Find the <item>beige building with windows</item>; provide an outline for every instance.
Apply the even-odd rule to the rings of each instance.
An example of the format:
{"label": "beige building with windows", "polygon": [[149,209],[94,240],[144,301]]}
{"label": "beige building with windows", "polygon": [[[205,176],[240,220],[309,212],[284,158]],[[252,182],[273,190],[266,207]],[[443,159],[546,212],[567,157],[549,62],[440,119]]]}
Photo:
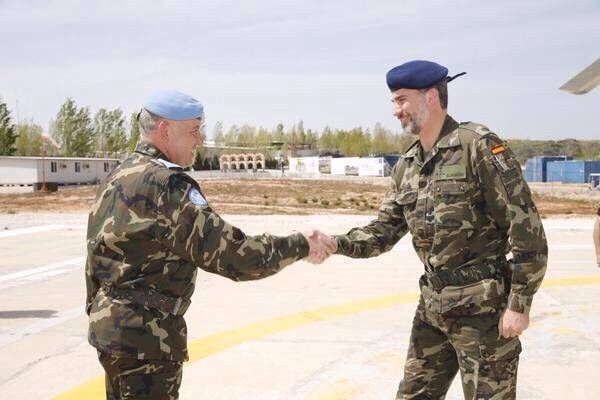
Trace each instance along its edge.
{"label": "beige building with windows", "polygon": [[221,155],[219,159],[220,167],[222,171],[257,170],[261,170],[264,171],[265,167],[265,158],[263,154],[257,153],[256,154],[252,153],[253,154],[229,154]]}
{"label": "beige building with windows", "polygon": [[118,166],[120,162],[118,159],[106,158],[40,157],[0,156],[0,185],[4,186],[25,185],[34,185],[41,182],[54,183],[61,185],[68,184],[77,184],[96,183],[104,181],[110,172]]}

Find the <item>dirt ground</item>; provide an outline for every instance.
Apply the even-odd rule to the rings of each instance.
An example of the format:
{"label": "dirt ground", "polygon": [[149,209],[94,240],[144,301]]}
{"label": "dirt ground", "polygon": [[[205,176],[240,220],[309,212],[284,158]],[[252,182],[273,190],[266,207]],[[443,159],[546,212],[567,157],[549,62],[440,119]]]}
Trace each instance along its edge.
{"label": "dirt ground", "polygon": [[[365,182],[338,180],[267,179],[263,180],[230,179],[203,181],[202,189],[210,204],[217,212],[225,214],[293,214],[298,215],[339,213],[344,214],[375,214],[387,186],[383,181]],[[60,187],[58,192],[50,193],[0,193],[0,213],[33,212],[87,212],[93,201],[97,186],[75,186],[73,187]],[[573,190],[571,195],[541,187],[532,184],[535,202],[542,216],[571,215],[593,215],[597,198],[588,192]]]}

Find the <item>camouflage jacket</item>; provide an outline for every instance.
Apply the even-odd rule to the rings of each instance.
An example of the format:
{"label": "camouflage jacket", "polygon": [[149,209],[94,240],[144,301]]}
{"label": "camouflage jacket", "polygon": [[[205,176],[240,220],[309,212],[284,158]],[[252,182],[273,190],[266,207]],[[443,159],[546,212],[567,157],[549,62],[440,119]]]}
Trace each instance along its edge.
{"label": "camouflage jacket", "polygon": [[[188,357],[186,343],[187,329],[183,317],[141,305],[128,299],[110,297],[110,287],[126,290],[150,289],[172,298],[189,299],[194,291],[197,267],[237,281],[261,279],[276,273],[288,265],[308,255],[308,244],[301,234],[279,237],[266,234],[250,237],[237,228],[229,224],[213,211],[204,198],[197,183],[178,166],[167,161],[164,155],[148,144],[139,144],[134,153],[112,172],[105,183],[98,190],[95,202],[89,215],[87,238],[86,284],[87,288],[86,310],[90,318],[88,341],[100,351],[130,358],[184,360]],[[104,290],[105,285],[109,285],[109,290]]]}
{"label": "camouflage jacket", "polygon": [[[355,257],[372,257],[391,249],[407,232],[411,232],[413,245],[428,274],[452,274],[473,271],[498,262],[499,269],[511,269],[505,279],[483,279],[479,282],[445,287],[440,291],[431,290],[430,284],[422,285],[422,295],[431,308],[443,313],[454,307],[505,295],[509,289],[508,308],[518,312],[528,312],[534,295],[541,283],[545,272],[547,259],[547,244],[543,227],[528,186],[523,178],[521,168],[512,151],[497,136],[484,126],[472,123],[459,123],[447,116],[437,142],[425,159],[419,140],[414,143],[399,160],[392,171],[391,186],[384,198],[376,219],[366,226],[350,230],[347,234],[337,236],[339,254]],[[513,259],[509,266],[506,262],[507,252],[512,252]]]}

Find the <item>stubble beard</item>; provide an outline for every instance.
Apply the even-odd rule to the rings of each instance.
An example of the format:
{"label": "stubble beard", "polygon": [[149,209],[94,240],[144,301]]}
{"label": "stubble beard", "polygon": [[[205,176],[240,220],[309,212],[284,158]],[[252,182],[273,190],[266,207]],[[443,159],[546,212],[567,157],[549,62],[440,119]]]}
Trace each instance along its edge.
{"label": "stubble beard", "polygon": [[418,136],[427,120],[429,119],[430,113],[428,109],[424,105],[415,113],[407,115],[406,123],[401,122],[402,126],[404,132],[409,135]]}

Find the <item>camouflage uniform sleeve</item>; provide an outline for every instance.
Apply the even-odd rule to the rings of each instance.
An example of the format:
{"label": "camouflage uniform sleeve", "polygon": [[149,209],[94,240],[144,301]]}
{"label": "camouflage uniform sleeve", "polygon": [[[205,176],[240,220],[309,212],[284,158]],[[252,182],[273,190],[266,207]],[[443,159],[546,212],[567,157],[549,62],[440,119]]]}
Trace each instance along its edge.
{"label": "camouflage uniform sleeve", "polygon": [[163,192],[159,197],[157,214],[160,240],[178,256],[209,272],[218,274],[236,281],[255,280],[273,275],[294,262],[307,256],[309,251],[308,243],[302,234],[298,233],[282,237],[274,236],[266,233],[262,235],[248,236],[242,231],[226,222],[207,205],[203,206],[195,204],[190,200],[190,192],[197,190],[190,182],[178,175],[171,175]]}
{"label": "camouflage uniform sleeve", "polygon": [[90,314],[91,307],[95,297],[100,287],[98,282],[93,276],[90,268],[89,261],[89,257],[86,261],[85,269],[86,289],[86,305],[85,310],[88,315]]}
{"label": "camouflage uniform sleeve", "polygon": [[489,133],[476,142],[477,149],[473,154],[475,163],[486,205],[486,211],[494,220],[500,229],[506,229],[509,237],[510,249],[513,255],[513,261],[510,266],[512,274],[510,291],[507,307],[511,310],[521,313],[528,313],[532,303],[533,296],[539,288],[543,279],[546,269],[548,251],[546,238],[541,219],[536,208],[529,188],[523,177],[521,168],[513,152],[494,134]]}
{"label": "camouflage uniform sleeve", "polygon": [[398,191],[396,182],[394,179],[397,165],[392,172],[392,177],[390,186],[384,197],[383,201],[378,211],[378,217],[365,226],[353,228],[347,233],[343,235],[334,235],[338,243],[338,248],[336,253],[354,258],[364,258],[373,257],[392,249],[395,244],[407,233],[408,227],[400,205],[396,201]]}

